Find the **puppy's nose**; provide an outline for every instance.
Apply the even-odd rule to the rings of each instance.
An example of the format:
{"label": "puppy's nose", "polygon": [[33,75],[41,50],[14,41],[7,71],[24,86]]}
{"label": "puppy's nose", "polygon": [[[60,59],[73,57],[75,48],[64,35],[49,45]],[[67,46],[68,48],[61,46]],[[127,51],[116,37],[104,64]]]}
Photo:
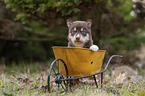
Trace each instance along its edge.
{"label": "puppy's nose", "polygon": [[80,39],[81,38],[77,37],[76,40],[79,41]]}

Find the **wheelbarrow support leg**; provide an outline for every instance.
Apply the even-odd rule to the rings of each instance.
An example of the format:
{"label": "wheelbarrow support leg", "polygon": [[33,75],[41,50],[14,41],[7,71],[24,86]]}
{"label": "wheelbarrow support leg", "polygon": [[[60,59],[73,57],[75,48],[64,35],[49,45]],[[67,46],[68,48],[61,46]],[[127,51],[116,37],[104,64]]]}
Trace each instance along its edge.
{"label": "wheelbarrow support leg", "polygon": [[95,75],[94,76],[93,75],[94,79],[96,85],[96,88],[98,88],[98,86]]}
{"label": "wheelbarrow support leg", "polygon": [[[69,84],[70,90],[71,92],[71,80],[69,80]],[[71,76],[70,77],[71,79]]]}
{"label": "wheelbarrow support leg", "polygon": [[101,89],[103,86],[103,73],[101,73]]}

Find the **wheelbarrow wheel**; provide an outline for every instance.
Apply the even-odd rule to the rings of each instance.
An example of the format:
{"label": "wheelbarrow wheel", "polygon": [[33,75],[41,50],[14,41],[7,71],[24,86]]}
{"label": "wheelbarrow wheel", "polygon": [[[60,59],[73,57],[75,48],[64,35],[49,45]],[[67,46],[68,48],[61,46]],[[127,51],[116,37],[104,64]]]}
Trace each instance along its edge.
{"label": "wheelbarrow wheel", "polygon": [[[68,80],[59,80],[62,79],[67,79],[68,77],[68,72],[67,67],[65,63],[62,59],[57,59],[53,61],[50,67],[48,75],[48,91],[51,92],[56,92],[57,91],[62,92],[62,93],[67,91],[68,87]],[[66,75],[64,76],[62,76],[62,69],[64,71],[65,68]],[[59,62],[63,62],[61,63],[61,67],[59,68],[60,65]]]}

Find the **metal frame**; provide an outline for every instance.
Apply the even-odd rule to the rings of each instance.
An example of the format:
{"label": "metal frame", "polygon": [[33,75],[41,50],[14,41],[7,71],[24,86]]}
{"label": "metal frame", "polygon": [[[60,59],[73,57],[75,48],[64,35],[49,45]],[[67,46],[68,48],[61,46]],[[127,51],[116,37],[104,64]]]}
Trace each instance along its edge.
{"label": "metal frame", "polygon": [[[61,79],[61,75],[63,67],[64,65],[66,72],[66,77],[67,79],[69,75],[68,74],[68,70],[65,62],[61,59],[55,59],[51,64],[48,75],[47,83],[48,85],[48,90],[50,93],[50,82],[51,84],[50,80],[50,76],[52,69],[54,71],[53,69],[53,65],[56,63],[54,62],[61,61],[63,64],[62,68],[59,74],[55,79],[55,83],[58,83],[58,88],[59,86],[59,82],[60,84],[62,80],[59,79]],[[68,88],[68,80],[64,80],[67,81],[65,87],[66,87],[65,90],[66,92]],[[59,69],[58,67],[58,71],[59,73]]]}
{"label": "metal frame", "polygon": [[[66,70],[67,78],[68,79],[61,79],[61,78],[56,80],[56,82],[65,81],[71,80],[69,81],[76,79],[86,78],[89,77],[93,76],[94,77],[95,85],[96,83],[96,88],[98,88],[98,85],[96,80],[95,75],[100,74],[101,74],[101,89],[103,86],[103,74],[107,69],[112,59],[112,58],[117,57],[124,57],[120,55],[112,55],[109,59],[105,67],[105,69],[99,72],[89,75],[85,76],[75,77],[68,78],[68,76],[69,76],[67,67],[65,63],[62,59],[55,59],[52,63],[49,70],[48,78],[48,80],[50,76],[49,75],[53,66],[53,64],[57,61],[61,61],[64,65]],[[49,85],[48,86],[48,91],[50,91]],[[64,91],[67,91],[68,86],[66,86],[66,90]],[[49,84],[49,82],[47,83]],[[70,87],[71,87],[71,86],[70,85]]]}

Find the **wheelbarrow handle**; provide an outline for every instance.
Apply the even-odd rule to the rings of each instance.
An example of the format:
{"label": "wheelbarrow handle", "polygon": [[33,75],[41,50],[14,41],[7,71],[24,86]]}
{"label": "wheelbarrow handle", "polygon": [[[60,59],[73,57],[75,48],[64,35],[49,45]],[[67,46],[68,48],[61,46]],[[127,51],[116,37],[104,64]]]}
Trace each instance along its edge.
{"label": "wheelbarrow handle", "polygon": [[107,71],[105,70],[109,67],[108,66],[110,63],[112,59],[112,58],[117,57],[124,57],[120,55],[112,55],[108,61],[106,66],[104,70],[102,71]]}

